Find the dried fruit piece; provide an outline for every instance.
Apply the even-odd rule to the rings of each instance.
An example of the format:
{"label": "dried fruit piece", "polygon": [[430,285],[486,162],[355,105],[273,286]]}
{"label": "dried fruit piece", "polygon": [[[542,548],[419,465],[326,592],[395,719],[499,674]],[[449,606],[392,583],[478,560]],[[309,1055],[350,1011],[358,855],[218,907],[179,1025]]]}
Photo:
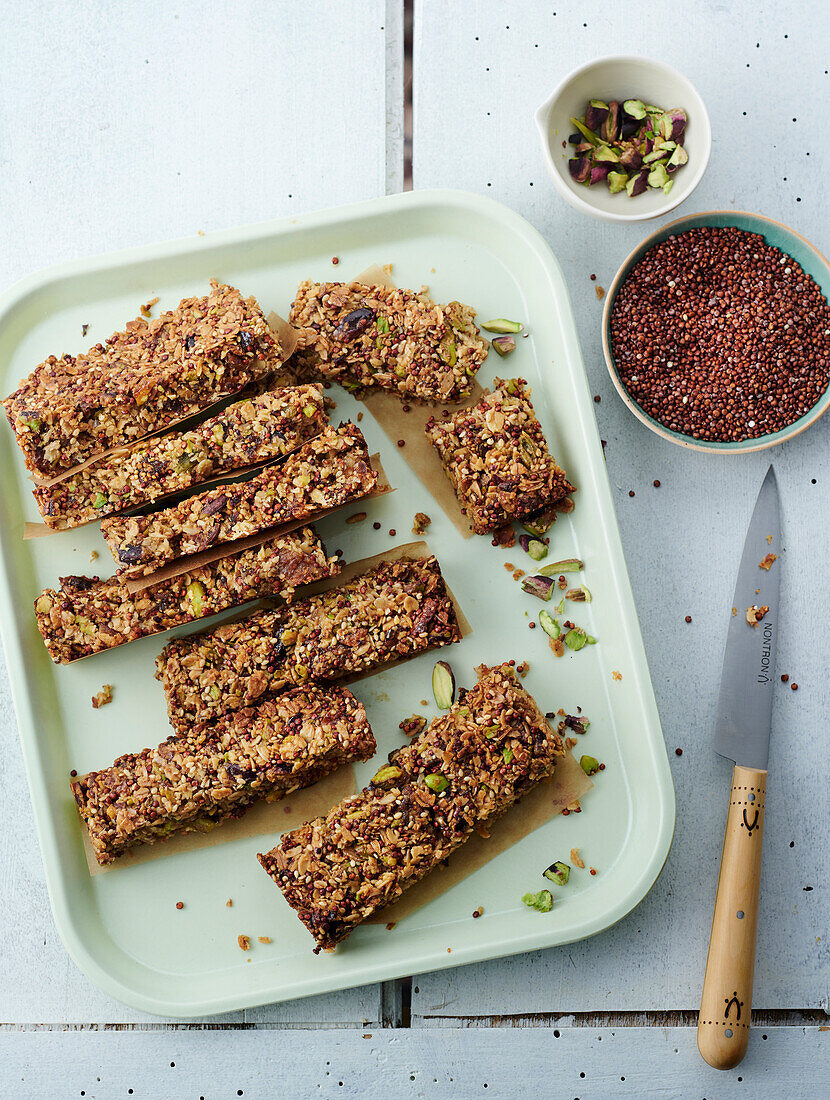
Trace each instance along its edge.
{"label": "dried fruit piece", "polygon": [[348,313],[338,324],[333,333],[333,339],[344,342],[350,342],[363,332],[375,317],[375,311],[367,307],[362,307]]}
{"label": "dried fruit piece", "polygon": [[569,880],[570,870],[570,866],[562,861],[556,861],[543,872],[543,876],[560,886],[567,884]]}
{"label": "dried fruit piece", "polygon": [[555,589],[555,581],[550,578],[539,576],[527,576],[522,581],[522,590],[527,593],[536,596],[547,603],[551,598]]}
{"label": "dried fruit piece", "polygon": [[449,710],[453,703],[455,696],[456,685],[454,675],[448,663],[444,661],[437,661],[434,667],[432,677],[432,685],[435,702],[439,709]]}
{"label": "dried fruit piece", "polygon": [[550,911],[553,905],[553,896],[549,890],[542,890],[535,894],[531,893],[527,893],[522,896],[522,902],[527,906],[541,912],[546,912]]}
{"label": "dried fruit piece", "polygon": [[522,324],[503,318],[497,318],[484,323],[481,327],[489,332],[505,334],[512,333],[519,333],[522,329]]}
{"label": "dried fruit piece", "polygon": [[516,346],[515,340],[513,336],[505,335],[500,336],[496,336],[490,343],[499,356],[505,357],[515,350]]}

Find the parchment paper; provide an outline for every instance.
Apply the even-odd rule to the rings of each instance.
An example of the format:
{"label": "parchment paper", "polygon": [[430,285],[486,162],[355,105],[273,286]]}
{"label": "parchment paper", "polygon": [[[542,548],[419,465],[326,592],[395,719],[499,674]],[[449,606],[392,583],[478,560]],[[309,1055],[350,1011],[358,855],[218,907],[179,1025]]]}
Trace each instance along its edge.
{"label": "parchment paper", "polygon": [[543,782],[526,795],[491,827],[490,837],[486,839],[475,834],[450,857],[444,866],[435,869],[409,890],[395,903],[369,918],[367,923],[384,923],[397,922],[445,892],[560,813],[594,786],[571,752],[567,752],[551,779]]}

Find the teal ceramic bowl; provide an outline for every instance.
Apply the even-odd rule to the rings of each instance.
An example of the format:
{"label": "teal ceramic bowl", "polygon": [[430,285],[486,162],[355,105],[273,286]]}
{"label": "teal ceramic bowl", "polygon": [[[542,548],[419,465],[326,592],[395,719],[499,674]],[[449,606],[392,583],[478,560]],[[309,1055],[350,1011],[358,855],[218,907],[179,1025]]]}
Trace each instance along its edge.
{"label": "teal ceramic bowl", "polygon": [[633,414],[652,431],[676,444],[695,450],[723,454],[739,454],[765,449],[787,441],[802,432],[822,416],[830,404],[830,385],[811,409],[799,419],[780,431],[740,442],[712,442],[696,439],[668,428],[644,411],[632,398],[621,382],[611,349],[610,318],[617,292],[631,270],[647,251],[669,237],[692,229],[704,227],[733,227],[762,235],[768,243],[791,256],[817,283],[826,299],[830,299],[830,263],[808,240],[779,222],[756,214],[736,211],[710,211],[681,218],[664,226],[644,240],[623,262],[607,294],[603,317],[603,349],[610,376],[621,398]]}

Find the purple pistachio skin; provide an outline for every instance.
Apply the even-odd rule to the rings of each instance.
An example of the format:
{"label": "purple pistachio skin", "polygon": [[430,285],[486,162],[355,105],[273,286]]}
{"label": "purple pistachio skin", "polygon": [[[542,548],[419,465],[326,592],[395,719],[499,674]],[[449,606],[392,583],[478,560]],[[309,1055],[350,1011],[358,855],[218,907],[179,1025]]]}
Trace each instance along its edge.
{"label": "purple pistachio skin", "polygon": [[683,143],[685,135],[685,130],[687,122],[687,117],[684,111],[680,109],[673,109],[664,113],[664,118],[671,120],[671,131],[666,136],[666,140],[674,141],[679,144]]}
{"label": "purple pistachio skin", "polygon": [[522,579],[522,588],[524,592],[534,595],[546,602],[550,600],[554,590],[555,582],[552,578],[548,578],[541,576],[529,576]]}
{"label": "purple pistachio skin", "polygon": [[632,197],[639,195],[646,191],[648,184],[648,180],[649,168],[644,168],[637,177],[632,190],[630,193]]}
{"label": "purple pistachio skin", "polygon": [[609,108],[607,116],[602,125],[601,136],[602,140],[608,142],[613,142],[619,139],[621,126],[621,117],[622,109],[619,101],[612,100],[609,104]]}
{"label": "purple pistachio skin", "polygon": [[609,113],[609,108],[594,106],[589,103],[586,111],[585,120],[585,124],[589,130],[598,132]]}
{"label": "purple pistachio skin", "polygon": [[613,166],[606,162],[592,167],[591,171],[590,182],[591,185],[603,181],[606,177]]}
{"label": "purple pistachio skin", "polygon": [[577,183],[585,183],[589,181],[591,170],[591,161],[586,157],[572,158],[569,161],[569,170],[572,177]]}
{"label": "purple pistachio skin", "polygon": [[643,156],[634,145],[630,145],[621,155],[619,165],[630,173],[639,170],[642,166]]}

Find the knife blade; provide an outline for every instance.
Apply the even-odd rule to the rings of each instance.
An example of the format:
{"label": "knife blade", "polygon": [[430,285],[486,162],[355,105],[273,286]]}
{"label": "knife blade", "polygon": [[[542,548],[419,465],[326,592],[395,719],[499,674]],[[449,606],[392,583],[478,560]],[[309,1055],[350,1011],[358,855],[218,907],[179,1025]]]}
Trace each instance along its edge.
{"label": "knife blade", "polygon": [[[759,493],[745,540],[732,606],[738,611],[730,617],[720,687],[715,730],[715,752],[742,766],[762,770],[767,769],[771,723],[779,606],[780,561],[774,562],[768,570],[759,566],[769,553],[780,555],[780,529],[779,496],[774,469],[770,466]],[[768,607],[762,621],[753,629],[746,620],[749,607]]]}
{"label": "knife blade", "polygon": [[735,761],[697,1030],[698,1047],[703,1058],[713,1067],[726,1070],[740,1063],[748,1046],[755,954],[763,832],[778,625],[780,568],[780,519],[779,496],[774,470],[770,465],[756,502],[744,544],[729,624],[718,703],[714,742],[717,753]]}

